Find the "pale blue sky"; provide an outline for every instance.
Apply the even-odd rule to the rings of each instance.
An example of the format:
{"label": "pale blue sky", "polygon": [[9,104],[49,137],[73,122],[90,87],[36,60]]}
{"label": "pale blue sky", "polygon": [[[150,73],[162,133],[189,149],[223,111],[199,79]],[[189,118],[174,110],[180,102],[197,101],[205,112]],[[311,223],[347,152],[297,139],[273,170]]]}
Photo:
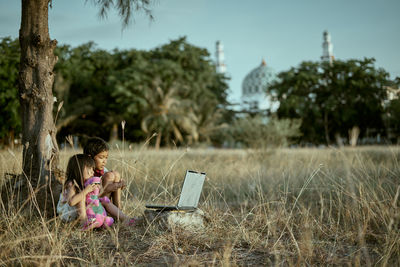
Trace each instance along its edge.
{"label": "pale blue sky", "polygon": [[[51,39],[57,39],[59,43],[75,46],[91,41],[95,42],[99,48],[110,50],[115,48],[124,49],[151,49],[181,36],[187,36],[189,42],[197,46],[207,48],[214,58],[215,43],[218,39],[224,43],[227,72],[231,76],[230,87],[230,101],[238,102],[241,94],[241,84],[246,74],[261,63],[262,57],[277,72],[289,69],[305,60],[318,61],[322,53],[322,32],[327,29],[331,34],[334,54],[337,59],[372,57],[377,59],[376,65],[387,70],[393,78],[400,75],[400,0],[253,0],[249,1],[235,0],[156,0],[152,7],[155,20],[151,21],[143,14],[139,14],[131,25],[122,32],[121,21],[115,13],[111,13],[107,20],[100,20],[97,15],[98,9],[89,2],[85,4],[85,0],[53,0],[53,7],[49,12],[49,25]],[[10,36],[17,37],[20,24],[20,0],[0,0],[0,37]]]}

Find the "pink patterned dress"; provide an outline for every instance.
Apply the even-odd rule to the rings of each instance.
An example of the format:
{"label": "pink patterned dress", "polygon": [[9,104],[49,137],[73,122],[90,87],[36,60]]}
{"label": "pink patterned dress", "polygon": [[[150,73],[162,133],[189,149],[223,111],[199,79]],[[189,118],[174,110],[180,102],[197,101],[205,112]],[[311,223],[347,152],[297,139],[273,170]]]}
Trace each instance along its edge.
{"label": "pink patterned dress", "polygon": [[[83,229],[87,229],[94,224],[96,225],[92,228],[109,227],[114,223],[114,219],[106,214],[105,209],[101,203],[110,203],[110,198],[106,197],[99,198],[99,193],[100,189],[96,188],[95,190],[91,192],[86,195],[86,210],[88,221],[84,224]],[[85,181],[85,187],[92,184],[101,184],[101,177],[92,177]]]}

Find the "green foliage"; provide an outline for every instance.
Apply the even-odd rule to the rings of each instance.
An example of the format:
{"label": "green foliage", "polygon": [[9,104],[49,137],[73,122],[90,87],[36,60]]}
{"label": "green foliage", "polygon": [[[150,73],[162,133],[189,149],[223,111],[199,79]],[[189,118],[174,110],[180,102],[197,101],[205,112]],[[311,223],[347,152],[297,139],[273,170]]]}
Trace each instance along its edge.
{"label": "green foliage", "polygon": [[386,116],[386,121],[388,125],[386,125],[396,133],[400,133],[400,99],[394,99],[389,102],[387,107],[386,108],[387,111]]}
{"label": "green foliage", "polygon": [[280,103],[277,113],[280,118],[302,118],[301,132],[303,133],[302,141],[315,143],[330,142],[335,134],[346,136],[349,129],[355,126],[359,127],[362,135],[366,133],[367,129],[384,129],[382,117],[384,110],[382,104],[386,97],[386,87],[390,82],[388,73],[382,69],[375,69],[374,64],[375,59],[366,59],[361,60],[335,61],[331,64],[324,62],[302,62],[297,68],[293,68],[278,75],[279,80],[272,85],[270,89]]}
{"label": "green foliage", "polygon": [[[297,137],[301,142],[321,143],[325,142],[330,143],[336,133],[345,137],[353,126],[358,126],[361,131],[361,137],[366,135],[367,130],[383,131],[385,123],[389,135],[394,136],[400,133],[400,102],[396,99],[387,102],[387,85],[397,89],[400,81],[390,81],[387,71],[374,68],[374,59],[334,61],[332,65],[320,62],[303,62],[297,67],[279,74],[278,81],[270,86],[269,92],[280,104],[277,114],[280,120],[272,118],[268,124],[264,124],[258,118],[233,122],[235,116],[234,111],[229,111],[227,77],[217,73],[207,50],[189,44],[185,38],[180,38],[149,51],[131,49],[107,51],[98,49],[92,41],[74,48],[67,45],[57,47],[56,52],[59,60],[55,68],[54,92],[58,99],[57,107],[63,100],[63,107],[59,111],[57,123],[59,141],[64,141],[65,135],[97,135],[109,140],[111,130],[123,120],[126,120],[125,138],[134,142],[143,141],[154,133],[158,133],[158,145],[178,145],[202,143],[220,145],[230,138],[237,138],[246,146],[257,147],[271,144],[285,145],[287,138]],[[18,85],[19,46],[17,40],[2,38],[0,45],[0,96],[1,116],[0,139],[6,143],[6,137],[21,133],[21,125],[19,116]],[[285,124],[283,118],[296,119],[287,121],[287,133],[277,129]],[[259,129],[261,132],[242,131],[239,127]],[[294,131],[301,120],[300,135]],[[280,127],[273,130],[275,120]],[[235,125],[229,129],[228,124]]]}
{"label": "green foliage", "polygon": [[257,149],[271,147],[278,147],[287,146],[293,138],[301,136],[299,129],[302,121],[298,119],[290,120],[292,119],[279,119],[272,117],[267,120],[265,117],[259,116],[254,117],[246,117],[238,119],[235,121],[231,129],[231,134],[234,140],[243,144],[244,146]]}
{"label": "green foliage", "polygon": [[399,93],[400,81],[400,77],[397,77],[389,87],[388,89],[394,94],[394,98],[388,100],[385,104],[385,114],[384,119],[386,128],[388,129],[388,136],[390,141],[394,143],[398,143],[400,141],[397,136],[400,136],[400,104]]}
{"label": "green foliage", "polygon": [[[110,0],[91,0],[94,4],[99,7],[99,16],[102,18],[106,18],[108,13],[110,9],[115,9],[118,13],[122,21],[124,27],[128,26],[134,14],[136,14],[140,11],[142,11],[152,19],[153,17],[151,12],[150,7],[152,0],[120,0],[116,1]],[[85,0],[88,1],[90,0]]]}
{"label": "green foliage", "polygon": [[[111,70],[115,67],[112,55],[105,50],[96,49],[94,42],[90,42],[74,48],[68,46],[64,46],[57,49],[55,53],[60,58],[55,68],[56,78],[54,85],[54,91],[60,101],[64,101],[63,109],[60,111],[57,127],[60,131],[59,136],[63,137],[69,134],[81,134],[102,136],[108,139],[109,133],[107,126],[111,125],[107,119],[109,115],[108,110],[108,103],[112,88],[107,87],[107,78]],[[84,121],[92,121],[85,125]]]}
{"label": "green foliage", "polygon": [[0,46],[0,139],[2,143],[7,144],[13,141],[13,137],[21,132],[21,120],[19,114],[19,110],[20,106],[18,96],[18,73],[20,57],[20,51],[18,39],[13,40],[8,37],[1,39]]}
{"label": "green foliage", "polygon": [[226,77],[216,74],[215,67],[209,58],[210,56],[207,50],[196,47],[187,43],[185,38],[181,38],[148,52],[143,52],[133,58],[134,63],[115,74],[112,82],[115,83],[116,89],[113,94],[117,103],[125,103],[131,107],[125,112],[128,117],[137,115],[141,118],[141,128],[149,136],[156,132],[158,133],[158,138],[162,138],[164,144],[177,143],[188,143],[209,140],[213,131],[221,126],[221,115],[223,108],[227,103],[227,90]]}
{"label": "green foliage", "polygon": [[[228,88],[225,76],[218,74],[207,50],[188,44],[185,38],[180,38],[150,51],[128,50],[115,50],[111,53],[103,50],[96,49],[94,43],[88,43],[72,49],[68,46],[58,48],[56,52],[60,59],[56,69],[56,80],[54,89],[58,97],[64,101],[64,108],[59,117],[60,140],[67,134],[76,134],[97,135],[108,139],[112,126],[119,123],[124,119],[127,123],[126,138],[132,141],[140,141],[156,132],[159,137],[158,144],[187,144],[203,141],[211,142],[212,134],[223,125],[222,118],[226,116],[224,107],[228,105],[226,98]],[[98,125],[85,128],[81,120],[90,120]]]}

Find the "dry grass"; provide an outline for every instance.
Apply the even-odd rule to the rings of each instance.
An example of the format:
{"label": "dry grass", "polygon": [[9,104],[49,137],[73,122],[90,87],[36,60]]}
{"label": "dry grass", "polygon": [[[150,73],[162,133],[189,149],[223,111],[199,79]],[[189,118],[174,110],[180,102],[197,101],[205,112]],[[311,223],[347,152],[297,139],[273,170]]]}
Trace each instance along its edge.
{"label": "dry grass", "polygon": [[[172,204],[176,201],[185,169],[207,171],[207,177],[201,200],[201,208],[207,215],[209,220],[204,230],[191,232],[180,229],[163,229],[156,226],[124,227],[118,224],[108,230],[88,232],[81,232],[77,226],[61,223],[58,219],[49,221],[29,217],[16,210],[1,206],[0,237],[0,265],[137,265],[208,265],[212,266],[251,265],[356,265],[398,266],[400,262],[400,221],[399,198],[400,188],[399,147],[367,147],[354,149],[297,149],[293,150],[285,149],[261,152],[238,150],[167,150],[163,151],[141,150],[134,152],[112,150],[109,165],[121,172],[129,187],[123,195],[124,211],[131,216],[141,216],[146,202],[168,202]],[[20,173],[20,151],[1,151],[0,156],[0,178],[5,172]],[[61,167],[65,168],[68,157],[75,152],[69,151],[61,154]]]}

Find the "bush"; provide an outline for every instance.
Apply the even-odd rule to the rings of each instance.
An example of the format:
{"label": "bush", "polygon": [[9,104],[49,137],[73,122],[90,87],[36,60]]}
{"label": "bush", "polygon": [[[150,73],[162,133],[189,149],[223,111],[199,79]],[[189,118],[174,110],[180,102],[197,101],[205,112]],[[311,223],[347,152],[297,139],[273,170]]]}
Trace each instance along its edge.
{"label": "bush", "polygon": [[252,148],[281,147],[284,147],[290,145],[290,139],[301,136],[300,130],[301,120],[299,119],[278,119],[274,117],[267,118],[257,115],[259,116],[251,117],[250,116],[238,119],[234,123],[231,129],[231,133],[235,141],[240,143],[247,147]]}

